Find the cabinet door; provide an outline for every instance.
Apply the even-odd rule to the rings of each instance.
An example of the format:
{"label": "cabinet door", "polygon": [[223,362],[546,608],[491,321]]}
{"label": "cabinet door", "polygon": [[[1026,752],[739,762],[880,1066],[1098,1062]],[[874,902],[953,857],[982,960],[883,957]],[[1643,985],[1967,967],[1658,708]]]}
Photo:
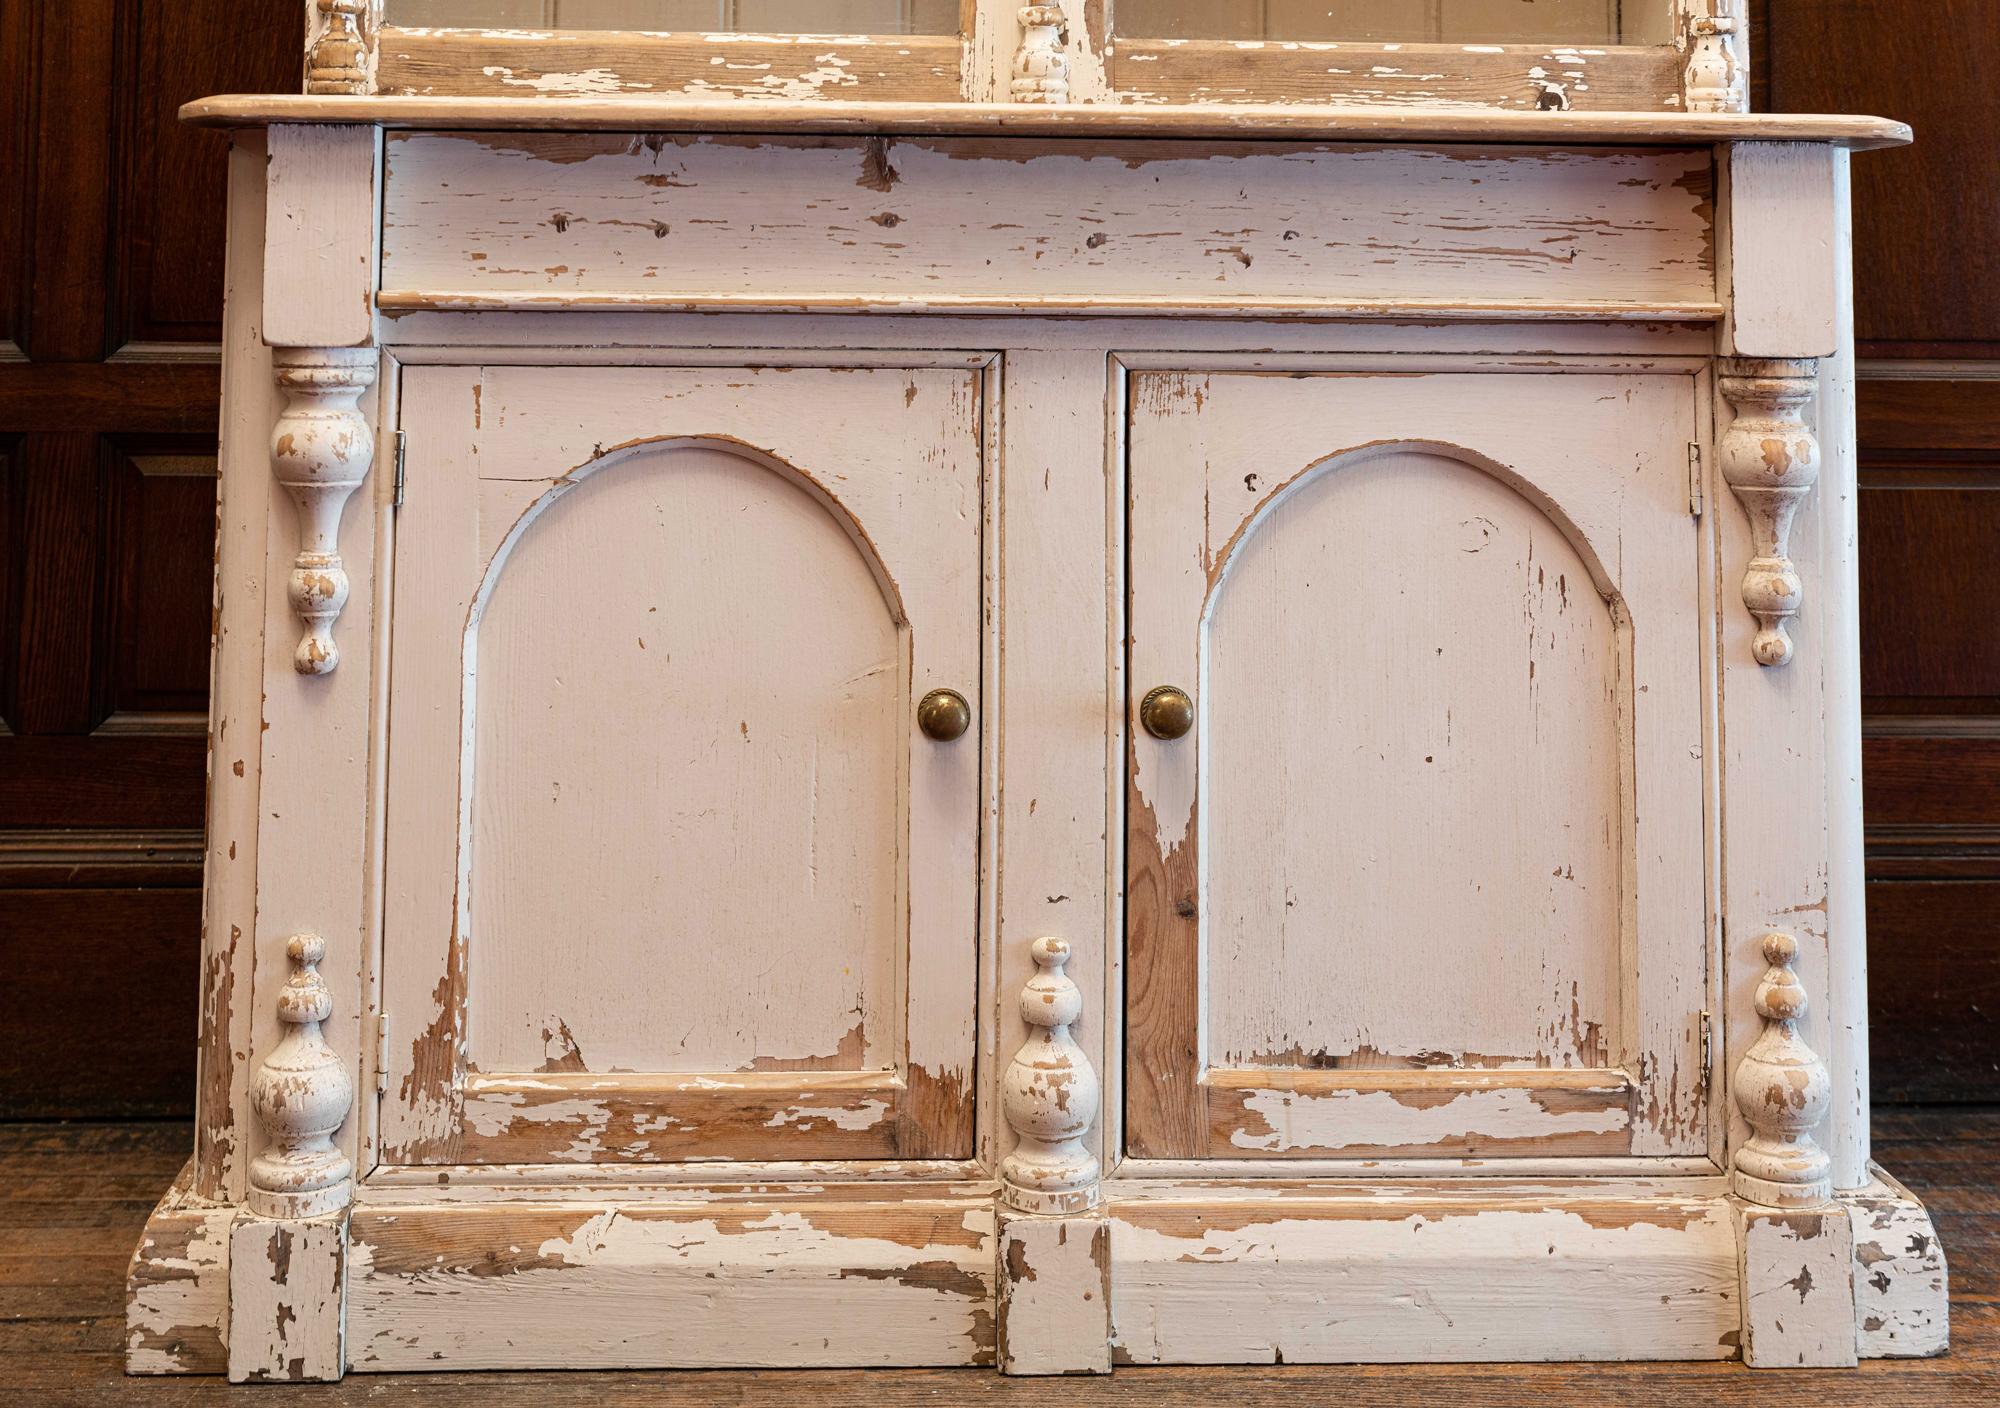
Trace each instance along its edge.
{"label": "cabinet door", "polygon": [[[1135,373],[1131,376],[1127,1132],[1132,1154],[1176,1158],[1571,1156],[1701,1154],[1708,1146],[1701,1012],[1709,1006],[1703,742],[1703,550],[1688,485],[1701,382],[1685,372]],[[1179,739],[1155,737],[1141,722],[1143,698],[1157,686],[1178,686],[1194,698],[1194,727]]]}
{"label": "cabinet door", "polygon": [[408,492],[397,522],[389,727],[383,1004],[388,1025],[382,1156],[388,1163],[959,1158],[971,1155],[981,731],[935,742],[918,730],[917,702],[939,688],[980,704],[982,373],[971,366],[916,369],[423,366],[403,374]]}

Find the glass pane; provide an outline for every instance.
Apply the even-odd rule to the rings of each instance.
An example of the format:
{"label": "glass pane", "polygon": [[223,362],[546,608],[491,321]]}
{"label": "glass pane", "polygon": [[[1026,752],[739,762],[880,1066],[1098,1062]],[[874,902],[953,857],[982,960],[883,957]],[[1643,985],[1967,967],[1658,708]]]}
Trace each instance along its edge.
{"label": "glass pane", "polygon": [[386,0],[385,22],[408,27],[726,32],[864,34],[957,34],[960,0]]}
{"label": "glass pane", "polygon": [[1151,38],[1304,41],[1609,44],[1662,45],[1673,43],[1673,0],[1117,0],[1113,24],[1120,35]]}

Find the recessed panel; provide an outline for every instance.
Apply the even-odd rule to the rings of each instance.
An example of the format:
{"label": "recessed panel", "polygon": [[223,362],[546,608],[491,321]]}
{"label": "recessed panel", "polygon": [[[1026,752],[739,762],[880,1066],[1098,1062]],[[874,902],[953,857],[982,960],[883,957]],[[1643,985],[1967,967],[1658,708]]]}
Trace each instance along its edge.
{"label": "recessed panel", "polygon": [[905,641],[867,554],[840,513],[783,471],[732,449],[685,446],[640,452],[597,471],[520,530],[479,620],[474,651],[470,985],[471,1064],[481,1071],[628,1071],[861,1070],[869,1014],[888,1010],[900,933],[899,833]]}
{"label": "recessed panel", "polygon": [[1621,858],[1619,732],[1620,630],[1574,545],[1542,510],[1486,470],[1440,454],[1412,448],[1328,465],[1273,503],[1239,542],[1214,593],[1206,627],[1203,779],[1209,1059],[1213,1065],[1325,1068],[1605,1065],[1620,936]]}

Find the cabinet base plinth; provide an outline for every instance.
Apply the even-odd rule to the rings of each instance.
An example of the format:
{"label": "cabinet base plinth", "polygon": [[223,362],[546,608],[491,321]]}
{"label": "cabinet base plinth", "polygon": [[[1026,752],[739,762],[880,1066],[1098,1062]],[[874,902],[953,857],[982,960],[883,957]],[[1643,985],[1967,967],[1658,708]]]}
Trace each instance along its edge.
{"label": "cabinet base plinth", "polygon": [[[1729,1197],[1724,1179],[1337,1181],[1112,1180],[1103,1210],[1073,1217],[1029,1216],[998,1208],[993,1184],[825,1184],[724,1189],[470,1190],[449,1200],[362,1188],[350,1216],[313,1225],[314,1251],[279,1270],[266,1256],[254,1276],[241,1243],[276,1225],[193,1200],[178,1186],[152,1215],[128,1276],[128,1372],[228,1373],[252,1278],[259,1304],[337,1305],[300,1280],[311,1267],[344,1267],[345,1316],[336,1359],[316,1348],[310,1376],[419,1370],[720,1367],[996,1366],[1014,1373],[1099,1373],[1106,1364],[1732,1359],[1775,1365],[1941,1354],[1947,1344],[1947,1266],[1924,1207],[1879,1170],[1871,1184],[1802,1214],[1752,1209]],[[1828,1286],[1809,1323],[1777,1312],[1806,1253],[1814,1287]]]}

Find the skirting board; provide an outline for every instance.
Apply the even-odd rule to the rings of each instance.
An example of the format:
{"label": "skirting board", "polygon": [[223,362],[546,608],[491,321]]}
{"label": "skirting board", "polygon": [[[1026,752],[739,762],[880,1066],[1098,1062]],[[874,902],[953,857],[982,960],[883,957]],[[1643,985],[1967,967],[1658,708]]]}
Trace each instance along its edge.
{"label": "skirting board", "polygon": [[[1112,1361],[1122,1364],[1729,1359],[1741,1353],[1743,1305],[1737,1212],[1718,1178],[1584,1181],[1285,1182],[1114,1181],[1108,1184]],[[964,1184],[908,1187],[822,1185],[612,1202],[465,1201],[414,1206],[357,1203],[349,1226],[344,1359],[349,1372],[476,1369],[992,1365],[999,1328],[997,1216],[990,1190]],[[229,1207],[192,1207],[178,1188],[154,1212],[128,1278],[128,1373],[222,1373],[227,1363]],[[1948,1334],[1945,1261],[1923,1206],[1880,1170],[1868,1187],[1839,1195],[1853,1226],[1854,1343],[1861,1358],[1941,1354]]]}

